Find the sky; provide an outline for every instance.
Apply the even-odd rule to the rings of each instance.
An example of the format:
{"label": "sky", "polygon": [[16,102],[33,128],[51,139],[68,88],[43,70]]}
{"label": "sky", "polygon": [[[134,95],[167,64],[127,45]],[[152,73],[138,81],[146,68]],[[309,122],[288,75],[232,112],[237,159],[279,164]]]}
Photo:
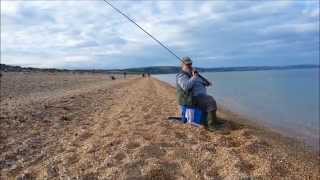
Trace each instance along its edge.
{"label": "sky", "polygon": [[[319,0],[291,1],[280,0],[276,1],[225,1],[221,0],[199,1],[164,0],[160,1],[109,1],[123,11],[145,29],[174,51],[180,57],[187,56],[191,57],[196,67],[219,67],[312,64],[319,64]],[[146,35],[134,25],[108,6],[102,0],[58,1],[51,1],[31,0],[19,1],[1,0],[1,63],[31,67],[50,68],[91,69],[106,69],[153,66],[179,66],[179,61]]]}

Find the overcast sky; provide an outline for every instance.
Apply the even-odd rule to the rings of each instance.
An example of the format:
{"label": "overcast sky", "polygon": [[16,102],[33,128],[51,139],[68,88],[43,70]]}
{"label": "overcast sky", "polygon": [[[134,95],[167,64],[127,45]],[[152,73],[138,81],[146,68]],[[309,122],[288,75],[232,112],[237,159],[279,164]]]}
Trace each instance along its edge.
{"label": "overcast sky", "polygon": [[[169,47],[180,56],[190,56],[198,67],[245,66],[301,64],[319,64],[319,1],[234,1],[213,0],[209,1],[122,1],[111,1],[116,6],[127,14],[144,28]],[[90,1],[17,1],[1,0],[1,63],[16,65],[36,67],[73,68],[120,68],[159,65],[179,65],[178,61],[136,27],[105,4],[102,0]]]}

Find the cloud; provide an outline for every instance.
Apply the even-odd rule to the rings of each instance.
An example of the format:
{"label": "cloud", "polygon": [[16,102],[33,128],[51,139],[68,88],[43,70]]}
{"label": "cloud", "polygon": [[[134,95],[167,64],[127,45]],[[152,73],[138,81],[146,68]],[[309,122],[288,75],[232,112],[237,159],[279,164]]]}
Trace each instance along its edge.
{"label": "cloud", "polygon": [[297,33],[314,32],[319,32],[319,23],[313,22],[312,23],[308,23],[290,24],[285,24],[270,26],[266,28],[261,30],[262,33],[273,33],[278,32],[285,33],[292,32]]}
{"label": "cloud", "polygon": [[[188,55],[194,58],[200,66],[219,66],[248,64],[250,57],[256,60],[250,60],[252,65],[267,64],[271,65],[281,61],[285,64],[317,63],[319,43],[313,39],[319,39],[319,5],[312,1],[268,1],[264,2],[252,1],[147,1],[112,1],[113,4],[126,13],[145,29],[171,48],[180,56]],[[116,68],[133,67],[152,65],[177,65],[178,61],[139,29],[101,1],[6,1],[1,1],[1,62],[9,64],[42,67],[93,68]],[[284,57],[295,60],[286,61],[278,58]],[[296,59],[303,55],[303,59]]]}
{"label": "cloud", "polygon": [[21,2],[17,1],[1,1],[1,15],[4,14],[9,15],[13,15],[17,14],[17,12],[20,6]]}

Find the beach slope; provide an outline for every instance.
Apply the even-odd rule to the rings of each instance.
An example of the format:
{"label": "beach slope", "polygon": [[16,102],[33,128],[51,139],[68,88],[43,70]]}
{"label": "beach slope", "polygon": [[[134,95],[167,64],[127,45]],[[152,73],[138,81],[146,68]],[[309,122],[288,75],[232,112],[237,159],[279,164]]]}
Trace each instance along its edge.
{"label": "beach slope", "polygon": [[[167,116],[179,116],[179,111],[175,97],[175,89],[164,83],[152,78],[140,78],[134,77],[113,81],[103,75],[45,75],[43,79],[33,78],[34,82],[23,86],[25,80],[17,74],[9,76],[5,73],[2,79],[1,95],[0,134],[0,179],[31,178],[44,179],[155,179],[238,179],[250,177],[273,179],[283,177],[290,179],[319,179],[319,164],[316,156],[307,156],[303,153],[293,153],[284,145],[259,136],[258,129],[230,121],[226,133],[209,132],[204,129],[168,121]],[[220,117],[231,117],[219,112]],[[43,80],[50,78],[50,82]]]}

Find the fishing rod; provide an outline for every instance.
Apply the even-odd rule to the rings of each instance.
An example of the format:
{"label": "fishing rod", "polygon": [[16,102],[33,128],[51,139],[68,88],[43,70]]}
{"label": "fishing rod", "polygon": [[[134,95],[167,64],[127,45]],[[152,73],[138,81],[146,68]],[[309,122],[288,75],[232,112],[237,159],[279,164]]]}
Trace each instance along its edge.
{"label": "fishing rod", "polygon": [[[160,41],[144,29],[132,19],[127,15],[121,11],[109,2],[107,0],[103,0],[104,2],[117,12],[123,16],[138,27],[141,30],[155,41],[164,48],[171,54],[180,61],[184,64],[185,64],[182,59],[166,46]],[[211,84],[210,81],[209,81],[198,73],[199,72],[196,72],[200,78],[204,80],[206,83],[210,85]]]}

